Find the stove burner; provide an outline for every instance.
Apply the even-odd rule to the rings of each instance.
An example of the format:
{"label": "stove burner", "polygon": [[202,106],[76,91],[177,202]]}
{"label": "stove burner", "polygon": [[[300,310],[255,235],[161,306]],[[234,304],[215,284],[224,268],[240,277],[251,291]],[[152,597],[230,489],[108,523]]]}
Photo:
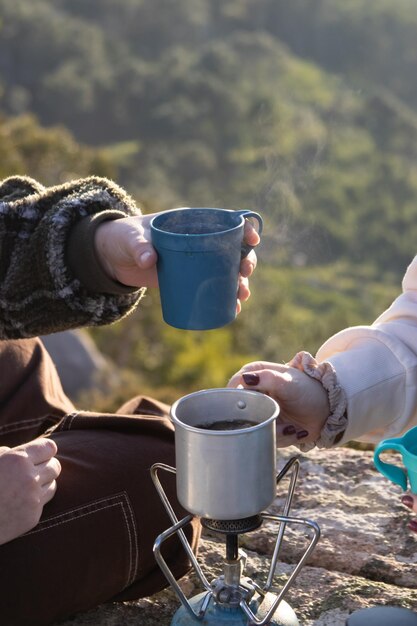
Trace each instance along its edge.
{"label": "stove burner", "polygon": [[235,520],[215,520],[208,518],[201,518],[201,523],[203,527],[209,530],[225,534],[238,534],[250,532],[260,527],[264,518],[259,514],[257,515]]}

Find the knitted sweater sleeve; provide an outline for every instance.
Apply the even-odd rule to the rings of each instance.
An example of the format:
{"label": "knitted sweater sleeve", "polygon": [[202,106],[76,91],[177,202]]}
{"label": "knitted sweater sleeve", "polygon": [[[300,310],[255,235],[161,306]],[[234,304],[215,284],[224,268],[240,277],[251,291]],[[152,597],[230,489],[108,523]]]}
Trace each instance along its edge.
{"label": "knitted sweater sleeve", "polygon": [[91,177],[48,188],[27,177],[14,176],[0,182],[0,339],[29,337],[82,326],[91,326],[111,323],[131,312],[136,306],[143,293],[142,289],[120,288],[101,290],[99,280],[97,291],[92,288],[91,281],[85,281],[68,261],[67,247],[69,240],[74,251],[74,235],[81,222],[95,220],[98,225],[102,220],[141,214],[132,199],[119,187],[108,179]]}

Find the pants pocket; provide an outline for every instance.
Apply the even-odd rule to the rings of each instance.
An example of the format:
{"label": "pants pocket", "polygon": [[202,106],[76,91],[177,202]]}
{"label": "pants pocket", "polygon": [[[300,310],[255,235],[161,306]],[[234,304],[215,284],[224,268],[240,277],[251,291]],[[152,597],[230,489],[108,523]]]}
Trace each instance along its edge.
{"label": "pants pocket", "polygon": [[84,611],[106,601],[133,583],[137,574],[138,564],[138,539],[134,515],[127,493],[121,492],[45,518],[31,531],[14,541],[0,547],[0,613],[3,625],[18,626],[44,626],[78,611]]}

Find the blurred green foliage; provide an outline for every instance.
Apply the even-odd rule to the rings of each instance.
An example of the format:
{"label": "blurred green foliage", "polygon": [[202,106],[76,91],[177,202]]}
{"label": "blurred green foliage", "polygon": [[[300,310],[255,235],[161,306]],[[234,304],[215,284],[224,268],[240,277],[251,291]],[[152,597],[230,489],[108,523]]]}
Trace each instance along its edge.
{"label": "blurred green foliage", "polygon": [[331,334],[348,325],[370,323],[399,291],[401,275],[416,251],[417,231],[417,0],[371,1],[361,0],[114,0],[0,0],[0,176],[23,172],[50,184],[92,173],[113,177],[127,189],[147,212],[185,205],[255,208],[263,214],[265,223],[258,268],[251,283],[252,297],[235,323],[222,330],[205,333],[188,333],[168,328],[162,321],[157,293],[149,293],[136,313],[118,325],[91,331],[102,350],[111,356],[126,375],[124,385],[159,390],[168,400],[187,390],[225,384],[229,376],[245,362],[254,359],[286,361],[299,349],[314,351]]}
{"label": "blurred green foliage", "polygon": [[116,170],[111,159],[105,150],[80,145],[68,130],[63,127],[58,127],[46,129],[41,127],[33,115],[25,114],[11,119],[0,114],[0,178],[15,174],[27,174],[35,177],[46,185],[52,185],[67,181],[79,176],[94,174],[102,176],[112,177]]}

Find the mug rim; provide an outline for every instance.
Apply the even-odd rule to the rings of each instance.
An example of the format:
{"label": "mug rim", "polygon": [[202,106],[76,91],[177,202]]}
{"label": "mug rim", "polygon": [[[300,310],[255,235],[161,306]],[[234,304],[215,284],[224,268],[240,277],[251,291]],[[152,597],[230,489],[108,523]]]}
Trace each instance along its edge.
{"label": "mug rim", "polygon": [[[212,237],[218,237],[224,234],[240,228],[244,223],[244,216],[238,213],[238,210],[220,208],[218,207],[178,207],[180,208],[172,209],[159,213],[151,219],[150,226],[151,230],[161,233],[170,237],[178,238],[183,237],[191,238]],[[201,212],[215,211],[221,214],[225,213],[234,214],[240,221],[236,224],[217,231],[202,233],[177,233],[164,229],[157,225],[158,220],[162,219],[166,216],[176,213],[190,211],[188,210],[203,211]]]}
{"label": "mug rim", "polygon": [[[394,438],[400,447],[401,446],[403,449],[404,453],[412,456],[417,458],[417,426],[414,426],[403,434],[401,437]],[[414,442],[414,450],[412,450],[408,447],[411,440],[415,441]]]}
{"label": "mug rim", "polygon": [[413,434],[414,434],[415,431],[417,434],[417,425],[407,431],[401,436],[396,439],[401,440],[403,441]]}
{"label": "mug rim", "polygon": [[[379,459],[379,455],[386,451],[392,450],[398,452],[402,457],[409,456],[415,459],[417,458],[417,425],[408,430],[402,435],[398,437],[387,438],[382,440],[376,444],[374,452],[374,460]],[[409,448],[411,440],[413,443],[413,449]]]}

